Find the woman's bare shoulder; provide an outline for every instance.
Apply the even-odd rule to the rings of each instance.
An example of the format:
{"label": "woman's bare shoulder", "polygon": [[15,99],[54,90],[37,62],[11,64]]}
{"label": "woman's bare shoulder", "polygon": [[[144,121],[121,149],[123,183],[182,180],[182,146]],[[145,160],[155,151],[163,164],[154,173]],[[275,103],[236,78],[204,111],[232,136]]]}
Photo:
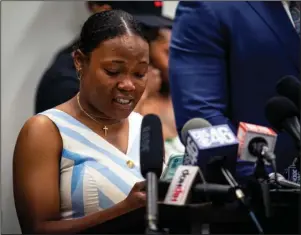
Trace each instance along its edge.
{"label": "woman's bare shoulder", "polygon": [[40,133],[44,132],[45,131],[49,131],[53,132],[53,131],[57,130],[56,125],[52,122],[50,118],[49,119],[46,115],[40,114],[36,114],[38,115],[33,116],[26,121],[21,130],[21,132],[25,130],[30,131],[37,131]]}
{"label": "woman's bare shoulder", "polygon": [[25,152],[32,151],[32,150],[37,151],[42,151],[43,149],[48,150],[58,151],[62,146],[62,142],[60,134],[56,126],[48,117],[44,115],[39,114],[30,118],[26,121],[19,134],[16,145],[15,151],[18,152],[17,150],[21,150]]}

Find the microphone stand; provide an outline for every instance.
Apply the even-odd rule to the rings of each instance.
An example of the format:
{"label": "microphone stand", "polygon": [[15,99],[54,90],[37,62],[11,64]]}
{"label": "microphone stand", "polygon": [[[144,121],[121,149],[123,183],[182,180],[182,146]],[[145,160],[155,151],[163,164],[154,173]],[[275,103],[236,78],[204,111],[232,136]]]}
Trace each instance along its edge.
{"label": "microphone stand", "polygon": [[256,165],[254,173],[255,176],[260,185],[262,193],[264,206],[265,212],[266,217],[269,218],[271,217],[271,213],[270,196],[269,189],[270,191],[269,184],[269,178],[267,173],[265,169],[265,165],[263,160],[262,158],[258,158],[256,162]]}
{"label": "microphone stand", "polygon": [[262,227],[259,222],[253,211],[252,211],[245,198],[245,196],[239,185],[232,175],[229,171],[229,170],[221,166],[221,169],[222,173],[230,185],[235,191],[236,198],[238,199],[242,206],[243,204],[244,208],[246,208],[259,233],[260,234],[264,234]]}
{"label": "microphone stand", "polygon": [[158,195],[158,188],[153,186],[158,185],[157,175],[152,172],[148,172],[147,175],[147,200],[146,213],[147,211],[146,218],[147,226],[146,230],[146,234],[155,234],[158,230],[157,223],[158,207],[157,203]]}
{"label": "microphone stand", "polygon": [[158,203],[157,205],[158,197],[158,181],[157,176],[154,172],[150,172],[148,173],[147,174],[147,200],[146,213],[147,211],[146,218],[147,225],[146,229],[145,234],[150,235],[161,235],[166,234],[166,233],[159,231],[158,226]]}
{"label": "microphone stand", "polygon": [[244,193],[241,188],[237,182],[234,178],[230,171],[226,168],[224,166],[225,157],[216,160],[212,162],[207,166],[211,168],[210,170],[216,172],[217,169],[221,170],[222,174],[225,178],[226,180],[234,191],[236,197],[240,203],[248,212],[257,229],[259,234],[264,234],[262,227],[254,213],[248,204],[248,203],[245,197]]}

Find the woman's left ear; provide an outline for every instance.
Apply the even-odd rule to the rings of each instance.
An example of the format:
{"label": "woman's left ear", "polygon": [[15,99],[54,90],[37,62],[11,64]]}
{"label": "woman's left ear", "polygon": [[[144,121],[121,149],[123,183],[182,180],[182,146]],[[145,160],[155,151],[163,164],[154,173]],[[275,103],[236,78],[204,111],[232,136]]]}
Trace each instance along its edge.
{"label": "woman's left ear", "polygon": [[72,55],[74,62],[75,67],[78,73],[81,69],[82,70],[84,63],[85,59],[85,55],[78,49],[76,50],[72,53]]}

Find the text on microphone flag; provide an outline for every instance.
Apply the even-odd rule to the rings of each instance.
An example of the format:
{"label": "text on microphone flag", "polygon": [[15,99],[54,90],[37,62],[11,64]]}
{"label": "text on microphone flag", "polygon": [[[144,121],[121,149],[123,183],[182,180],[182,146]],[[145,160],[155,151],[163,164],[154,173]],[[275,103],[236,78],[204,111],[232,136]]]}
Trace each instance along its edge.
{"label": "text on microphone flag", "polygon": [[202,169],[206,164],[210,158],[217,156],[223,156],[232,158],[233,153],[237,153],[237,150],[239,142],[237,138],[234,134],[231,129],[228,125],[217,125],[203,128],[193,129],[188,131],[185,154],[183,164],[186,165],[199,165]]}
{"label": "text on microphone flag", "polygon": [[238,143],[236,136],[234,135],[232,131],[228,126],[229,125],[220,125],[216,126],[212,126],[207,128],[203,128],[199,129],[189,130],[188,133],[190,133],[192,138],[193,138],[201,149],[210,148],[218,146],[229,145]]}

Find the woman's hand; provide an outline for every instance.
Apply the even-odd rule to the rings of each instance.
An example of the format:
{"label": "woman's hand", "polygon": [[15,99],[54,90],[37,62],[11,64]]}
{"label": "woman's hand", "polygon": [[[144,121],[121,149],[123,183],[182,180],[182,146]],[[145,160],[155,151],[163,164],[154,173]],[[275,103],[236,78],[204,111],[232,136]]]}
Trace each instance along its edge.
{"label": "woman's hand", "polygon": [[145,206],[146,202],[145,182],[146,181],[140,181],[142,182],[138,182],[134,185],[126,199],[124,201],[127,207],[131,208],[132,209],[136,209]]}

